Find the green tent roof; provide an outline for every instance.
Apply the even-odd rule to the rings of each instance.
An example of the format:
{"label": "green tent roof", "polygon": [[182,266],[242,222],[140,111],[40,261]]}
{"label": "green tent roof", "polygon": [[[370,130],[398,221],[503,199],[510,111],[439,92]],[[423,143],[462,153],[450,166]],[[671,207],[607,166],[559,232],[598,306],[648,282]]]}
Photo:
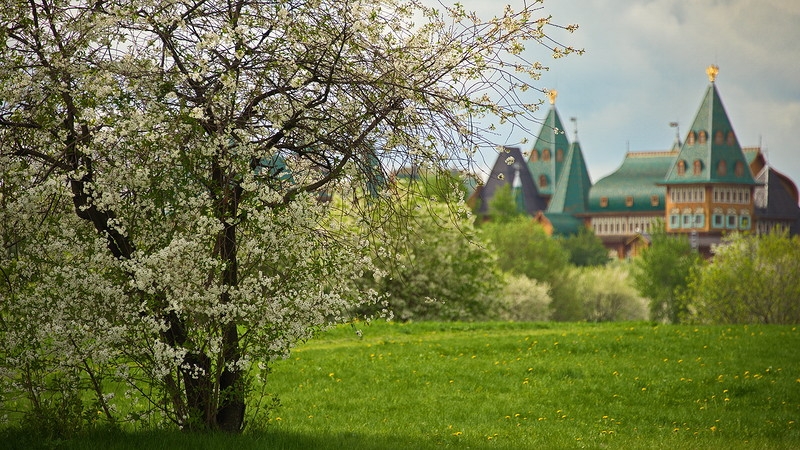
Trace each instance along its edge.
{"label": "green tent roof", "polygon": [[548,206],[547,213],[558,213],[575,214],[587,212],[589,194],[591,186],[591,181],[579,143],[575,142],[570,145],[563,163],[553,195]]}
{"label": "green tent roof", "polygon": [[666,176],[665,184],[721,183],[757,184],[751,173],[748,162],[737,139],[715,85],[713,81],[708,88],[697,114],[677,157]]}
{"label": "green tent roof", "polygon": [[[549,110],[541,128],[528,160],[528,166],[532,176],[537,185],[540,194],[547,196],[553,194],[563,163],[563,157],[566,153],[570,145],[560,118],[554,105]],[[545,184],[539,183],[542,176],[546,180]],[[560,152],[562,157],[560,162],[557,156]],[[549,157],[544,156],[549,153]]]}

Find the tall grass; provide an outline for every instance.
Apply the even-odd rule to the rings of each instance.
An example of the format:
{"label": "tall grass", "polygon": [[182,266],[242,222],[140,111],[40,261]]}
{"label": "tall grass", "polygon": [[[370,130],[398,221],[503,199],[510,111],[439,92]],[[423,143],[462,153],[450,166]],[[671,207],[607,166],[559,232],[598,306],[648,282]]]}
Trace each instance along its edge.
{"label": "tall grass", "polygon": [[[800,331],[791,326],[655,326],[643,323],[584,324],[466,323],[428,323],[396,324],[378,323],[362,327],[362,338],[347,326],[327,333],[297,348],[290,358],[275,365],[266,389],[281,396],[281,405],[262,420],[253,423],[243,436],[206,435],[200,436],[166,432],[106,434],[99,433],[80,440],[60,443],[61,448],[238,448],[312,449],[543,448],[800,448]],[[6,443],[22,443],[26,437],[7,432]]]}

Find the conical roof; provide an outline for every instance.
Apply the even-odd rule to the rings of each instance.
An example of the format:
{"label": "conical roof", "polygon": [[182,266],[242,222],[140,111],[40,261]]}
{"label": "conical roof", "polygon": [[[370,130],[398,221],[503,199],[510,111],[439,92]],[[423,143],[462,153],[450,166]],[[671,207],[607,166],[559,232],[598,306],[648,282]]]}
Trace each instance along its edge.
{"label": "conical roof", "polygon": [[725,183],[746,184],[757,184],[750,170],[748,162],[739,143],[711,75],[712,81],[708,88],[692,125],[680,149],[678,156],[666,176],[665,184]]}
{"label": "conical roof", "polygon": [[[569,141],[564,130],[562,122],[554,104],[550,109],[542,125],[536,141],[529,155],[528,164],[532,177],[537,183],[539,191],[542,195],[553,195],[563,163],[564,157],[569,147]],[[554,102],[554,95],[550,100]]]}
{"label": "conical roof", "polygon": [[519,147],[505,147],[498,157],[485,184],[477,194],[479,202],[477,213],[482,214],[488,214],[490,202],[500,188],[508,184],[514,189],[513,193],[519,210],[532,216],[546,208],[546,202],[542,199],[530,174],[524,167],[524,158]]}
{"label": "conical roof", "polygon": [[587,212],[589,192],[591,188],[591,181],[579,143],[575,142],[570,145],[558,178],[558,182],[548,207],[547,213],[558,213],[575,214]]}

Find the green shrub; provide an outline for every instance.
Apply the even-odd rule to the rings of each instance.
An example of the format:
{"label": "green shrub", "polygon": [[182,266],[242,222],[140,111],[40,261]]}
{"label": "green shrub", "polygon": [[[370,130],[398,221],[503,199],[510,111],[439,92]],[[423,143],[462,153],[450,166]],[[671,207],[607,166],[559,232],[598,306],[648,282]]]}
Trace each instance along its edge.
{"label": "green shrub", "polygon": [[523,322],[546,321],[551,319],[549,287],[547,283],[531,279],[523,275],[506,274],[504,287],[492,306],[493,312],[498,320]]}

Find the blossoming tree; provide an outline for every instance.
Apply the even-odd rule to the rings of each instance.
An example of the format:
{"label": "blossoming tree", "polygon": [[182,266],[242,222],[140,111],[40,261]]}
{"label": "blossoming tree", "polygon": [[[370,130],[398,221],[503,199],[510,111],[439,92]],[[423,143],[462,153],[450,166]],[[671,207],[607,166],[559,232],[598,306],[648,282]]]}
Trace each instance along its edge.
{"label": "blossoming tree", "polygon": [[[20,392],[40,415],[71,398],[79,403],[91,392],[97,410],[109,422],[155,414],[184,428],[241,431],[253,374],[319,328],[345,320],[351,307],[377,299],[375,293],[358,291],[350,281],[372,267],[366,251],[373,215],[365,214],[359,226],[339,223],[320,197],[332,194],[381,202],[392,200],[385,172],[406,162],[433,168],[468,160],[486,142],[474,119],[489,114],[501,121],[523,121],[537,104],[519,98],[543,67],[522,58],[525,42],[541,42],[558,56],[571,51],[546,40],[549,17],[538,18],[538,7],[507,8],[486,22],[458,7],[427,8],[415,0],[357,1],[353,0],[34,0],[9,2],[0,11],[0,296],[0,364],[6,392]],[[130,396],[123,412],[107,389],[110,381],[128,383]]]}

